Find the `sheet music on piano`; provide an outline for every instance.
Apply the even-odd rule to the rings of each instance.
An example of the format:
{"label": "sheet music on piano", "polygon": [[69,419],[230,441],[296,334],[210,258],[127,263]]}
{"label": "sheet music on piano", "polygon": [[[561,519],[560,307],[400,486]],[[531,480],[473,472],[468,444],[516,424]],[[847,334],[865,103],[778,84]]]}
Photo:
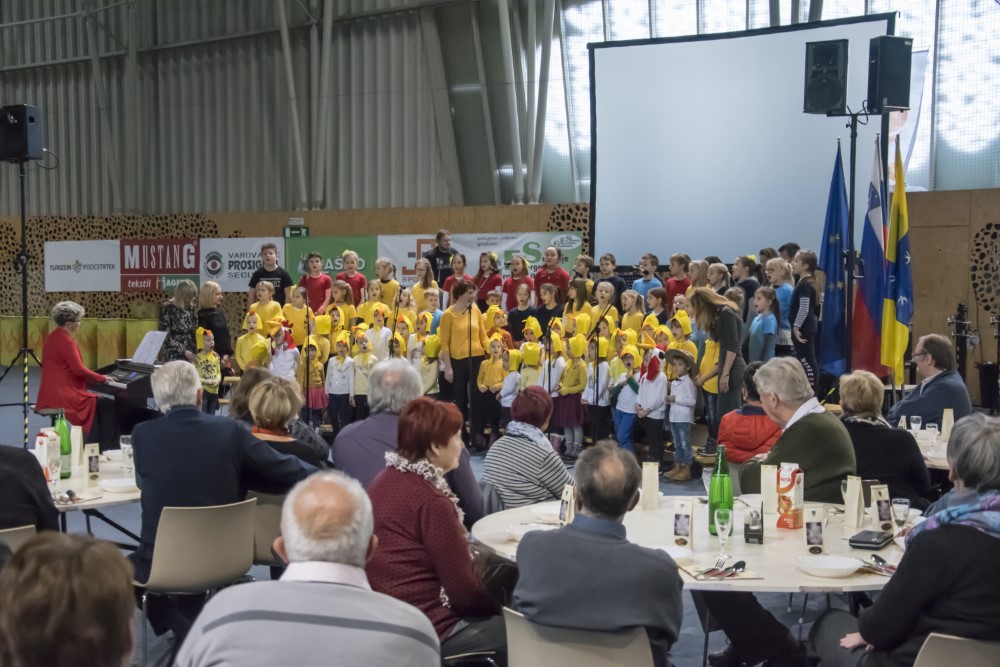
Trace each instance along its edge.
{"label": "sheet music on piano", "polygon": [[165,340],[167,332],[163,331],[149,331],[145,335],[136,350],[131,360],[133,364],[140,364],[152,367],[155,363],[156,359]]}

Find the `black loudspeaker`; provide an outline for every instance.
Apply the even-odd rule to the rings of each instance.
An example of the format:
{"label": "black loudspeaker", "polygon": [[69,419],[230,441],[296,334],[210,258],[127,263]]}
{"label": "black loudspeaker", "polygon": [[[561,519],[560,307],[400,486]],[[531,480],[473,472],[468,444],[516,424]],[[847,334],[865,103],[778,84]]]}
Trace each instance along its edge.
{"label": "black loudspeaker", "polygon": [[36,107],[28,105],[8,105],[0,108],[0,161],[11,162],[23,162],[29,160],[39,160],[43,158],[43,123],[40,110]]}
{"label": "black loudspeaker", "polygon": [[842,114],[846,112],[847,75],[848,59],[848,39],[806,43],[804,102],[804,112],[819,114]]}
{"label": "black loudspeaker", "polygon": [[877,114],[896,110],[909,109],[910,80],[911,76],[912,38],[881,36],[870,40],[868,89],[867,104],[870,113]]}

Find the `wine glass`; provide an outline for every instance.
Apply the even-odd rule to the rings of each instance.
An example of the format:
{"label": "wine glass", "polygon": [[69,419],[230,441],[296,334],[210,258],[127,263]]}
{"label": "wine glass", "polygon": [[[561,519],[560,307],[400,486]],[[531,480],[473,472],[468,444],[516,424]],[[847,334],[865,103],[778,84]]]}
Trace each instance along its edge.
{"label": "wine glass", "polygon": [[927,432],[927,436],[930,443],[930,447],[932,450],[936,446],[937,440],[939,436],[939,428],[937,424],[930,423],[926,425],[925,429]]}
{"label": "wine glass", "polygon": [[120,435],[120,447],[122,454],[122,463],[121,470],[124,472],[129,472],[129,471],[126,465],[125,456],[125,452],[126,448],[131,449],[131,435]]}
{"label": "wine glass", "polygon": [[60,476],[62,463],[61,456],[49,457],[47,464],[53,494],[55,493]]}
{"label": "wine glass", "polygon": [[717,535],[720,543],[720,551],[716,558],[721,559],[728,559],[729,557],[725,552],[725,546],[728,540],[732,522],[732,510],[720,508],[715,510],[714,518]]}
{"label": "wine glass", "polygon": [[128,476],[133,474],[134,458],[133,446],[130,444],[122,444],[122,452],[123,468]]}
{"label": "wine glass", "polygon": [[897,527],[896,536],[901,535],[902,528],[906,523],[909,515],[910,507],[910,500],[906,498],[892,498],[891,505],[892,516]]}
{"label": "wine glass", "polygon": [[914,415],[909,418],[910,428],[912,431],[917,432],[921,429],[922,423],[922,417]]}

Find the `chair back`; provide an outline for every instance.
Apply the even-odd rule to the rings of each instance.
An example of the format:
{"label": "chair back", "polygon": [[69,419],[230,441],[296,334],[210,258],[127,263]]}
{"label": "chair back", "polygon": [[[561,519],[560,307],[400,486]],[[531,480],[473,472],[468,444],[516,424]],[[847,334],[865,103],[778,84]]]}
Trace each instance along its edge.
{"label": "chair back", "polygon": [[18,527],[0,530],[0,542],[5,543],[10,549],[12,553],[16,553],[23,545],[37,534],[36,529],[34,525],[26,525]]}
{"label": "chair back", "polygon": [[622,665],[633,667],[653,667],[653,660],[648,637],[644,629],[640,627],[620,632],[601,632],[549,627],[531,623],[522,614],[505,607],[503,611],[505,619],[508,651],[508,660],[510,667],[616,667]]}
{"label": "chair back", "polygon": [[280,524],[282,508],[285,496],[252,491],[248,491],[247,498],[256,498],[257,502],[254,521],[254,554],[253,561],[254,565],[279,566],[285,565],[272,553],[272,546],[275,540],[280,534]]}
{"label": "chair back", "polygon": [[483,515],[485,516],[502,511],[505,509],[501,496],[495,487],[487,479],[482,479],[479,483],[480,488],[483,498]]}
{"label": "chair back", "polygon": [[189,593],[200,592],[225,585],[244,575],[252,566],[254,551],[254,522],[256,499],[251,498],[244,501],[227,505],[203,507],[163,507],[154,546],[149,579],[143,586],[153,591],[167,593]]}
{"label": "chair back", "polygon": [[935,633],[931,633],[925,641],[914,663],[914,667],[946,667],[952,665],[960,665],[964,667],[994,667],[1000,663],[1000,641],[990,641],[969,639]]}

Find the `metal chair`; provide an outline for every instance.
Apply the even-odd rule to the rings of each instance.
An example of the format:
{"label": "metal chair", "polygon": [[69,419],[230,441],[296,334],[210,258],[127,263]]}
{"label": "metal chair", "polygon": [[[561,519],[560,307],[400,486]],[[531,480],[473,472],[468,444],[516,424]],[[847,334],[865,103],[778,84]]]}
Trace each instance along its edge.
{"label": "metal chair", "polygon": [[149,577],[146,582],[133,582],[134,586],[142,589],[142,653],[143,665],[147,664],[147,617],[149,596],[208,594],[243,577],[252,565],[254,553],[254,518],[257,499],[253,498],[227,505],[203,507],[163,507],[155,541]]}
{"label": "metal chair", "polygon": [[948,667],[952,665],[960,665],[964,667],[994,667],[1000,663],[1000,642],[969,639],[935,633],[931,633],[925,641],[914,663],[914,667]]}
{"label": "metal chair", "polygon": [[10,548],[11,552],[17,552],[24,544],[35,536],[37,532],[34,525],[26,525],[13,528],[0,530],[0,542],[4,543]]}
{"label": "metal chair", "polygon": [[508,650],[508,660],[510,667],[616,667],[622,665],[633,667],[652,667],[653,661],[648,637],[644,628],[639,627],[619,632],[600,632],[550,627],[531,623],[522,614],[504,607]]}

